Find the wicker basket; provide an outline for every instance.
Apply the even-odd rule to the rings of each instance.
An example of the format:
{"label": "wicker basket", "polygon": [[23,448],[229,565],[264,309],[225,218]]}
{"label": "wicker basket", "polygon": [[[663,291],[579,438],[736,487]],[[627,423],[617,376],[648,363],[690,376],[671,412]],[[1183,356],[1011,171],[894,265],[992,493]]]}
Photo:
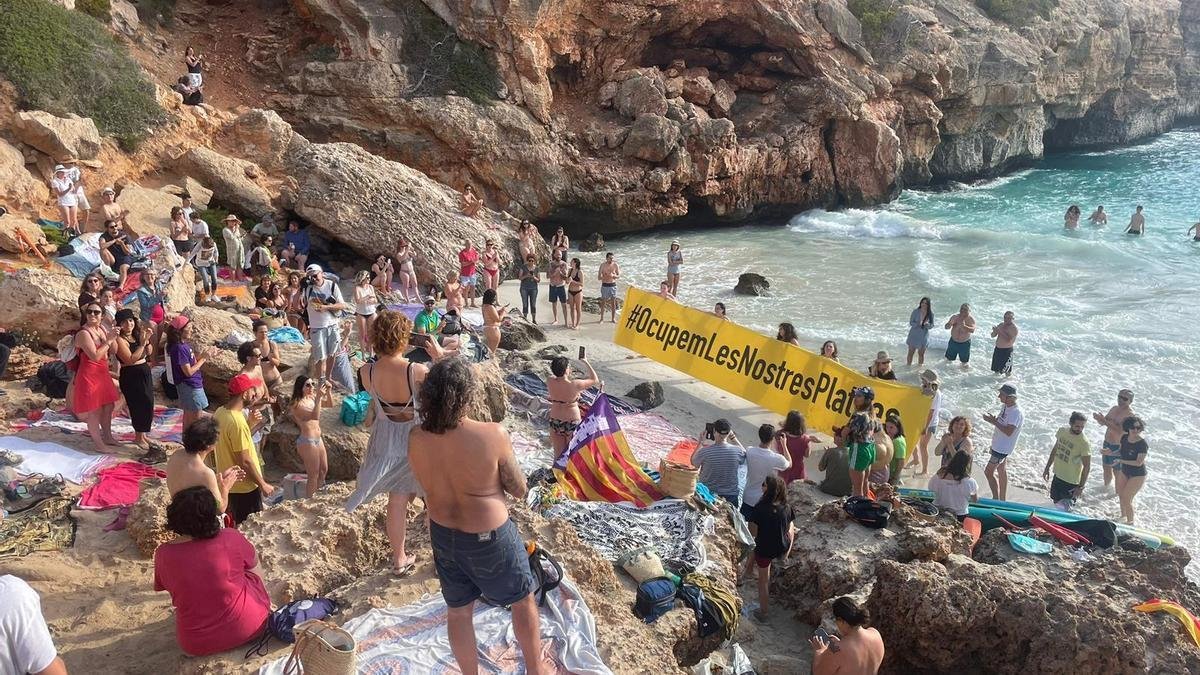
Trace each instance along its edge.
{"label": "wicker basket", "polygon": [[294,631],[296,642],[284,668],[285,675],[352,675],[357,674],[356,653],[356,641],[349,632],[331,623],[321,620],[308,620],[296,625]]}
{"label": "wicker basket", "polygon": [[699,470],[687,465],[673,462],[669,462],[664,459],[660,461],[660,479],[658,485],[661,491],[671,497],[685,499],[694,495],[698,481]]}

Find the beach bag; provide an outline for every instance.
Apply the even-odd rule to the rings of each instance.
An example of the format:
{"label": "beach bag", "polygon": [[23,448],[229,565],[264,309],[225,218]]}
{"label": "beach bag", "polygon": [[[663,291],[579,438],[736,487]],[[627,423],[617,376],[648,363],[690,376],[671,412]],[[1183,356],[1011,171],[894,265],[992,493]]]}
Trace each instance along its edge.
{"label": "beach bag", "polygon": [[669,461],[662,459],[659,467],[660,479],[658,485],[661,491],[672,498],[685,499],[694,494],[698,480],[699,470],[688,465]]}
{"label": "beach bag", "polygon": [[66,397],[66,393],[71,380],[69,371],[65,363],[61,361],[51,361],[38,368],[37,378],[42,385],[47,396],[56,399],[62,399]]}
{"label": "beach bag", "polygon": [[1110,548],[1117,543],[1117,527],[1112,521],[1096,519],[1091,519],[1071,522],[1062,522],[1060,526],[1073,532],[1086,536],[1093,545],[1103,548]]}
{"label": "beach bag", "polygon": [[666,576],[666,572],[658,555],[649,547],[645,547],[629,551],[619,556],[616,562],[627,573],[639,583],[652,579]]}
{"label": "beach bag", "polygon": [[295,645],[284,666],[284,675],[353,675],[357,673],[356,654],[356,642],[353,636],[343,628],[322,620],[308,620],[296,625],[295,630],[296,638]]}
{"label": "beach bag", "polygon": [[291,644],[296,642],[295,630],[296,626],[306,621],[323,619],[338,612],[338,605],[328,598],[311,598],[291,602],[273,611],[267,619],[267,627],[260,639],[245,655],[247,659],[255,654],[265,657],[270,638],[274,637],[286,643]]}
{"label": "beach bag", "polygon": [[851,518],[863,526],[875,529],[881,529],[887,526],[890,513],[890,506],[861,496],[854,496],[847,499],[844,509]]}
{"label": "beach bag", "polygon": [[639,584],[635,597],[634,614],[646,623],[652,623],[673,608],[678,588],[670,578],[663,576],[649,579]]}
{"label": "beach bag", "polygon": [[368,391],[362,391],[344,398],[343,397],[341,409],[341,421],[345,426],[352,427],[359,426],[365,422],[368,410],[372,399]]}

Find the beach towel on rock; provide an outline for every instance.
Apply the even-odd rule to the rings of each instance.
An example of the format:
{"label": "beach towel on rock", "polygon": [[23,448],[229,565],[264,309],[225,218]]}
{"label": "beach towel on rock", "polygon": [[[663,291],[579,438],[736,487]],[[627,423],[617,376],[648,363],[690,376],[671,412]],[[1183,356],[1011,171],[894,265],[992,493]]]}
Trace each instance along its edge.
{"label": "beach towel on rock", "polygon": [[[458,670],[449,646],[446,624],[447,607],[440,596],[402,607],[376,608],[342,626],[354,636],[357,644],[357,667],[359,673],[454,673]],[[549,594],[547,603],[540,610],[540,631],[545,655],[557,666],[553,672],[561,674],[610,675],[612,671],[604,664],[597,651],[595,621],[579,590],[565,578],[561,585]],[[521,652],[512,628],[511,614],[505,609],[476,603],[473,619],[478,647],[480,673],[525,673]],[[261,668],[260,675],[283,675],[286,657]]]}
{"label": "beach towel on rock", "polygon": [[268,331],[268,337],[271,342],[282,344],[303,344],[305,341],[303,335],[296,328],[289,326],[277,328]]}
{"label": "beach towel on rock", "polygon": [[97,473],[97,482],[82,492],[79,501],[79,509],[99,510],[135,504],[139,498],[141,480],[151,478],[164,479],[167,473],[137,462],[126,462],[101,470]]}
{"label": "beach towel on rock", "polygon": [[88,477],[113,461],[111,457],[84,453],[53,442],[35,442],[15,436],[0,437],[0,449],[13,451],[24,459],[15,469],[20,475],[41,474],[47,476],[61,475],[64,479],[79,484],[85,483]]}
{"label": "beach towel on rock", "polygon": [[713,517],[693,510],[683,500],[663,499],[642,509],[628,504],[563,500],[549,506],[544,511],[544,515],[551,518],[560,518],[573,524],[581,538],[600,553],[602,557],[614,563],[627,551],[648,547],[656,553],[664,564],[677,573],[684,573],[704,567],[707,561],[701,538],[706,533],[712,533],[714,526]]}

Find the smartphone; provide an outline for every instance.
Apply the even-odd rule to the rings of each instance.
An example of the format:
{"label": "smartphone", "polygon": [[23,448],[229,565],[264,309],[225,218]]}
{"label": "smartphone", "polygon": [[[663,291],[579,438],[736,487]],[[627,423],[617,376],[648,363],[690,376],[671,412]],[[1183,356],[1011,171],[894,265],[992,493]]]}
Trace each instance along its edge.
{"label": "smartphone", "polygon": [[814,636],[826,645],[831,651],[836,652],[840,650],[840,645],[830,639],[830,634],[823,628],[818,627],[814,633]]}
{"label": "smartphone", "polygon": [[581,360],[585,359],[586,350],[585,346],[580,346],[578,352],[578,359]]}
{"label": "smartphone", "polygon": [[705,428],[705,439],[715,439],[714,432],[714,423],[706,423]]}

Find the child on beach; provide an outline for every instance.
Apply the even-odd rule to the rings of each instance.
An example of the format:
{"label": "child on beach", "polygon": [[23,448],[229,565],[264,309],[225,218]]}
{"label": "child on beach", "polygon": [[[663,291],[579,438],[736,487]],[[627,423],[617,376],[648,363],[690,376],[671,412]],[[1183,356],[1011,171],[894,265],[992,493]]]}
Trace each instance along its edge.
{"label": "child on beach", "polygon": [[774,560],[786,558],[790,552],[794,541],[795,529],[794,524],[795,512],[787,502],[785,483],[778,475],[770,474],[762,482],[763,495],[750,514],[749,522],[757,525],[754,554],[748,559],[745,573],[748,580],[753,565],[758,568],[757,584],[760,607],[753,612],[754,618],[762,623],[767,620],[769,605],[769,586],[771,565]]}

